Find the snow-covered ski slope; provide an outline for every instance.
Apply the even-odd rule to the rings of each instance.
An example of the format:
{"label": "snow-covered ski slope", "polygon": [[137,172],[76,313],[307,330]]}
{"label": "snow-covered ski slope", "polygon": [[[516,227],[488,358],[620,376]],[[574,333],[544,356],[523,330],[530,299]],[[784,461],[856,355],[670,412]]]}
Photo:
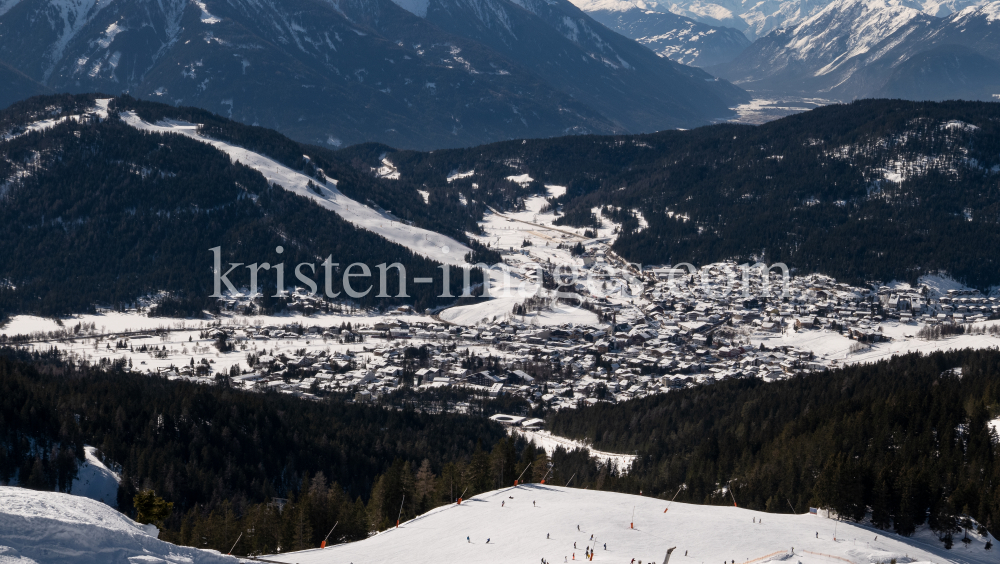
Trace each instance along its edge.
{"label": "snow-covered ski slope", "polygon": [[[346,196],[336,188],[337,180],[328,180],[325,185],[310,177],[289,168],[266,156],[226,142],[199,135],[195,124],[173,120],[165,120],[152,124],[144,121],[133,112],[123,112],[120,117],[129,125],[141,130],[164,134],[180,134],[212,146],[229,155],[232,161],[244,164],[260,172],[270,183],[279,185],[285,189],[311,199],[321,206],[332,211],[352,224],[405,247],[418,254],[438,262],[454,265],[464,264],[464,256],[471,251],[467,246],[445,235],[405,224],[389,214],[377,211]],[[310,182],[320,187],[321,195],[314,192],[308,187]]]}
{"label": "snow-covered ski slope", "polygon": [[640,496],[542,485],[528,485],[485,493],[462,502],[437,509],[363,541],[314,550],[261,557],[274,562],[309,564],[427,563],[432,564],[535,564],[543,559],[552,564],[583,560],[586,546],[594,546],[594,563],[630,564],[633,558],[646,564],[661,563],[668,548],[676,547],[669,564],[761,563],[782,561],[792,564],[882,563],[933,562],[995,563],[997,555],[983,549],[984,540],[975,535],[967,550],[957,538],[953,550],[945,550],[927,530],[906,538],[870,528],[806,514],[769,514],[731,507],[671,504],[666,514],[667,501]]}
{"label": "snow-covered ski slope", "polygon": [[0,564],[209,564],[238,563],[236,558],[221,555],[217,552],[177,546],[157,539],[146,532],[144,527],[104,504],[84,497],[3,486],[0,490]]}

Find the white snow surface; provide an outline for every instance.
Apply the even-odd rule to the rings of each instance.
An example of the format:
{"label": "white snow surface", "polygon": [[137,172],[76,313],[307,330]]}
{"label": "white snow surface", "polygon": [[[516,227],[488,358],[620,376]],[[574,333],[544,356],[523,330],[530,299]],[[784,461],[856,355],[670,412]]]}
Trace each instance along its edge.
{"label": "white snow surface", "polygon": [[120,477],[105,465],[96,455],[97,447],[85,446],[85,461],[79,466],[77,475],[72,484],[70,491],[73,495],[81,496],[105,503],[112,507],[117,507],[117,493]]}
{"label": "white snow surface", "polygon": [[365,229],[409,249],[415,253],[439,262],[455,265],[464,264],[464,256],[471,251],[467,246],[445,235],[405,224],[387,212],[375,210],[347,197],[336,188],[337,180],[328,180],[325,186],[321,187],[322,195],[317,194],[308,187],[309,182],[319,186],[319,181],[287,167],[268,157],[226,142],[202,136],[197,132],[197,125],[185,122],[167,120],[152,124],[145,122],[133,112],[122,112],[122,119],[131,126],[141,130],[164,134],[181,134],[214,147],[229,155],[232,160],[246,165],[260,172],[268,181],[296,194],[309,198],[321,206],[335,213],[345,220],[360,228]]}
{"label": "white snow surface", "polygon": [[[486,235],[474,236],[479,242],[501,249],[521,249],[522,242],[528,240],[531,244],[520,259],[508,259],[509,275],[497,269],[490,270],[492,299],[474,304],[452,307],[441,312],[439,318],[452,324],[468,326],[477,325],[482,321],[509,317],[515,305],[523,303],[528,297],[545,295],[525,275],[532,270],[531,264],[549,261],[556,264],[573,264],[581,261],[572,257],[567,247],[559,250],[558,245],[590,241],[581,234],[585,229],[552,225],[557,216],[551,212],[542,213],[541,209],[547,202],[545,197],[559,197],[567,191],[564,186],[549,185],[545,196],[537,195],[526,199],[524,211],[502,213],[492,210],[485,212],[481,227]],[[524,323],[537,326],[554,326],[564,324],[595,325],[598,317],[592,312],[566,303],[558,303],[545,310],[532,312],[520,319]],[[610,237],[614,227],[610,223],[599,231],[599,237]]]}
{"label": "white snow surface", "polygon": [[662,563],[668,547],[676,547],[669,564],[710,564],[724,560],[813,564],[887,562],[894,557],[900,562],[993,562],[995,557],[983,549],[984,539],[970,533],[974,538],[968,550],[958,547],[948,552],[925,529],[908,538],[856,524],[832,520],[808,514],[770,514],[728,506],[711,506],[671,503],[660,499],[626,494],[567,488],[549,485],[530,484],[479,494],[461,503],[442,507],[362,541],[319,549],[261,557],[274,562],[309,564],[343,563],[516,564],[539,562],[542,558],[554,564],[583,560],[585,547],[594,547],[594,562],[628,564],[633,558],[648,563]]}
{"label": "white snow surface", "polygon": [[526,174],[514,175],[506,177],[506,179],[522,186],[525,186],[531,183],[534,179],[529,175],[525,173]]}
{"label": "white snow surface", "polygon": [[218,18],[209,13],[206,6],[204,2],[200,2],[197,0],[192,0],[192,3],[196,5],[200,9],[201,13],[200,19],[202,23],[211,25],[212,24],[218,23],[222,20]]}
{"label": "white snow surface", "polygon": [[559,436],[543,430],[531,430],[513,427],[509,427],[507,432],[511,435],[522,435],[526,440],[534,442],[536,446],[542,448],[550,457],[557,448],[561,447],[567,451],[572,451],[578,449],[587,449],[591,456],[603,464],[609,463],[620,471],[627,471],[629,467],[636,457],[635,455],[621,454],[604,451],[595,450],[582,442]]}
{"label": "white snow surface", "polygon": [[459,179],[466,178],[471,176],[475,174],[475,170],[471,170],[464,172],[459,172],[458,170],[454,170],[447,176],[446,181],[449,183]]}
{"label": "white snow surface", "polygon": [[35,491],[14,487],[0,486],[0,563],[5,564],[195,564],[238,563],[236,558],[222,555],[217,552],[173,545],[149,535],[144,527],[103,503],[83,497],[60,493]]}

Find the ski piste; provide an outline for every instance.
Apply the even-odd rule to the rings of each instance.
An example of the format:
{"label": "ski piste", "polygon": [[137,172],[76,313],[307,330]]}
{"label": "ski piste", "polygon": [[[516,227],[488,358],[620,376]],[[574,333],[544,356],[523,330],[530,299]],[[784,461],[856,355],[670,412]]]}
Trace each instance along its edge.
{"label": "ski piste", "polygon": [[962,545],[946,551],[931,530],[924,527],[908,538],[860,524],[808,514],[766,513],[737,507],[687,504],[651,497],[538,484],[523,484],[479,494],[433,510],[361,541],[310,550],[263,556],[259,559],[280,563],[316,564],[423,563],[501,564],[598,562],[620,564],[740,564],[784,561],[795,564],[866,563],[958,561],[977,564],[996,561],[992,551],[983,550],[986,540],[975,535],[967,550]]}

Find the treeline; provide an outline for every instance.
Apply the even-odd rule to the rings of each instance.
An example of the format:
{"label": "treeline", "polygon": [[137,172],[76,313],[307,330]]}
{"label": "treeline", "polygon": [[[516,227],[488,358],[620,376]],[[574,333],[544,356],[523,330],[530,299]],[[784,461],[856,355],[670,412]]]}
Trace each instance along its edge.
{"label": "treeline", "polygon": [[997,436],[988,424],[1000,411],[1000,352],[994,350],[964,351],[922,355],[912,354],[869,365],[854,366],[767,384],[756,379],[732,380],[615,405],[603,404],[549,415],[548,422],[553,433],[592,442],[595,448],[618,452],[639,451],[640,455],[627,477],[617,485],[667,498],[679,490],[678,499],[698,503],[731,504],[724,486],[730,487],[741,507],[774,512],[803,512],[810,506],[830,507],[844,518],[859,520],[869,517],[874,526],[907,535],[926,522],[944,538],[957,531],[966,516],[991,529],[1000,524],[1000,465],[997,461]]}
{"label": "treeline", "polygon": [[489,451],[477,447],[470,457],[447,463],[437,473],[428,458],[417,464],[397,458],[388,470],[375,479],[370,495],[352,498],[337,482],[330,483],[323,471],[306,477],[287,498],[247,504],[244,499],[226,500],[213,506],[197,506],[168,520],[172,527],[163,531],[160,538],[176,543],[228,552],[237,538],[234,554],[255,555],[317,548],[324,540],[329,544],[362,540],[373,533],[407,521],[436,507],[454,503],[463,496],[467,498],[482,492],[510,486],[520,477],[519,483],[547,482],[564,486],[571,477],[573,486],[600,488],[616,483],[617,475],[614,469],[595,463],[585,451],[557,449],[551,458],[532,445],[504,437]]}

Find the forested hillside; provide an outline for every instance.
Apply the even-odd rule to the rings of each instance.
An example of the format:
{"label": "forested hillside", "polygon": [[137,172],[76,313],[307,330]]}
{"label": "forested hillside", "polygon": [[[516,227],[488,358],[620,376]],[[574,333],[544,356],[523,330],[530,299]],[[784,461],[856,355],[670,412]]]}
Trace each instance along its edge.
{"label": "forested hillside", "polygon": [[455,171],[476,171],[460,180],[464,187],[478,186],[477,193],[497,184],[514,184],[505,177],[526,173],[539,184],[567,186],[568,191],[554,203],[561,206],[563,224],[586,226],[598,222],[594,208],[603,208],[602,217],[623,224],[613,248],[628,259],[646,264],[706,263],[727,259],[784,262],[802,272],[818,271],[856,284],[914,278],[929,271],[945,271],[967,284],[983,288],[1000,283],[995,254],[1000,247],[1000,104],[972,102],[925,103],[888,100],[866,100],[824,107],[759,126],[723,125],[637,136],[568,138],[507,142],[469,149],[428,153],[396,152],[387,156],[403,177],[432,186],[459,186],[459,179],[446,183],[446,176]]}
{"label": "forested hillside", "polygon": [[[453,414],[428,414],[334,401],[310,402],[279,393],[252,393],[232,390],[220,379],[220,386],[203,386],[130,373],[121,362],[78,367],[52,355],[28,357],[6,349],[2,355],[20,356],[26,363],[0,355],[0,482],[15,480],[27,488],[68,490],[85,444],[97,446],[109,465],[118,465],[124,478],[118,494],[119,508],[133,517],[132,498],[140,490],[151,489],[175,506],[162,538],[182,543],[224,549],[236,538],[215,529],[256,522],[261,529],[239,553],[276,551],[279,546],[315,547],[337,519],[342,522],[335,540],[364,539],[372,528],[383,528],[396,518],[404,492],[407,496],[404,518],[454,499],[467,488],[470,494],[496,487],[487,453],[500,440],[514,457],[513,444],[503,441],[504,429],[482,417]],[[299,510],[317,513],[305,519],[311,532],[293,542],[294,530],[286,536],[282,527],[295,525]],[[283,513],[276,504],[290,499]],[[514,459],[505,477],[512,480]]]}
{"label": "forested hillside", "polygon": [[[324,288],[322,260],[329,256],[342,265],[360,262],[371,264],[401,262],[412,276],[439,277],[436,263],[351,224],[307,199],[269,184],[261,174],[205,144],[180,135],[148,134],[126,125],[113,112],[133,108],[153,117],[187,117],[205,125],[213,135],[243,143],[318,177],[327,174],[341,176],[344,191],[373,206],[391,206],[397,217],[465,238],[463,214],[434,215],[413,189],[400,194],[395,185],[359,173],[317,149],[305,160],[303,147],[269,130],[239,125],[197,110],[179,110],[124,98],[112,102],[109,118],[80,113],[96,104],[92,96],[34,98],[0,113],[0,125],[7,136],[0,146],[0,282],[0,314],[18,311],[49,315],[86,310],[94,305],[117,306],[160,291],[170,291],[188,301],[191,312],[213,307],[212,247],[222,246],[222,263],[286,263],[286,283],[294,284],[293,266],[303,261],[316,265],[316,283]],[[412,288],[412,303],[421,309],[434,303],[441,287]],[[259,281],[263,288],[275,289],[275,274],[264,271]],[[250,284],[246,269],[239,270],[232,279],[237,287]],[[334,273],[333,291],[341,292],[341,271]],[[376,293],[370,293],[360,305],[374,305]],[[58,122],[47,128],[37,126],[43,120]],[[391,278],[389,293],[395,295],[396,281]],[[393,304],[393,299],[379,299],[379,305]],[[278,307],[266,299],[261,308]],[[434,201],[439,208],[448,209],[448,203]],[[70,115],[84,116],[76,120],[64,119]]]}
{"label": "forested hillside", "polygon": [[641,453],[629,476],[616,487],[670,497],[680,489],[677,499],[701,503],[733,503],[726,488],[731,488],[740,506],[774,512],[804,512],[811,506],[830,507],[846,519],[862,520],[868,513],[874,526],[907,535],[924,522],[943,535],[957,530],[962,514],[990,527],[1000,523],[1000,467],[997,461],[997,435],[987,423],[1000,413],[1000,351],[966,351],[921,356],[914,354],[871,365],[861,365],[769,384],[756,379],[733,380],[615,405],[604,404],[552,414],[547,420],[553,433],[591,442],[596,449]]}
{"label": "forested hillside", "polygon": [[1000,518],[996,433],[987,425],[1000,411],[1000,352],[991,350],[912,355],[769,384],[753,379],[727,381],[615,405],[607,404],[549,414],[546,422],[553,433],[585,441],[602,450],[639,453],[627,475],[598,463],[584,451],[557,450],[551,458],[522,440],[512,441],[482,414],[423,414],[390,397],[383,406],[349,405],[341,395],[313,403],[278,393],[250,393],[229,389],[222,374],[214,387],[133,374],[121,362],[79,367],[54,354],[30,356],[6,349],[0,365],[0,478],[38,489],[67,489],[85,444],[97,446],[108,464],[119,465],[124,477],[118,505],[128,513],[135,493],[149,488],[176,506],[163,525],[166,540],[226,550],[238,530],[254,530],[240,554],[316,546],[335,521],[341,523],[334,540],[353,540],[392,525],[399,514],[406,520],[431,508],[520,480],[540,482],[552,462],[551,483],[632,493],[710,504],[732,504],[729,488],[741,507],[774,512],[804,512],[811,506],[829,507],[848,520],[870,519],[873,526],[907,535],[926,522],[943,536],[957,531],[966,516],[989,528]]}

